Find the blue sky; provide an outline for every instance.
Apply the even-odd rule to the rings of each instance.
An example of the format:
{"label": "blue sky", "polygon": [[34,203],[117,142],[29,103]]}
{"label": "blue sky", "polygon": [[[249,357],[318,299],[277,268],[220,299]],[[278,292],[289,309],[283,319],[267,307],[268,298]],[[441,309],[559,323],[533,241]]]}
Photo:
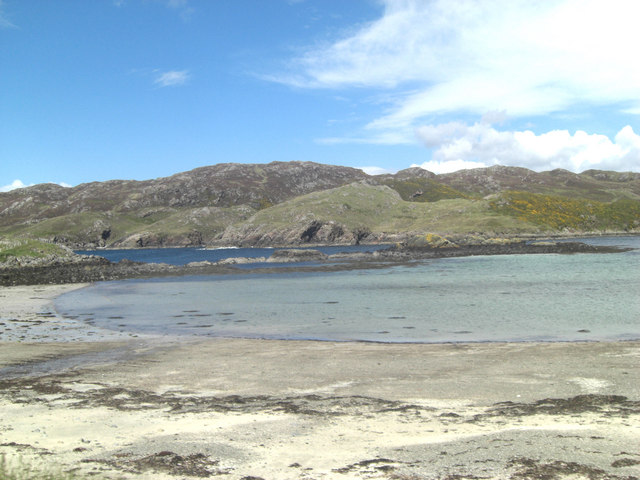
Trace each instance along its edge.
{"label": "blue sky", "polygon": [[0,190],[49,181],[66,185],[113,179],[150,179],[221,162],[311,161],[362,168],[369,172],[395,171],[417,165],[437,173],[497,164],[522,166],[539,171],[560,168],[578,172],[591,168],[640,172],[640,63],[638,59],[640,3],[635,0],[348,0],[0,0]]}

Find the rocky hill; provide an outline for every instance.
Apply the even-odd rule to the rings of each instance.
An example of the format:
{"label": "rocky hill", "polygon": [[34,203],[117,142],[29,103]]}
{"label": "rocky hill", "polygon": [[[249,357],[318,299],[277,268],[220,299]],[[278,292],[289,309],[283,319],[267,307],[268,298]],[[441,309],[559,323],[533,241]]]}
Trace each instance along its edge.
{"label": "rocky hill", "polygon": [[153,208],[210,207],[228,207],[244,205],[257,209],[272,205],[297,196],[338,186],[366,178],[366,174],[357,169],[324,165],[306,162],[276,162],[264,165],[240,164],[221,164],[199,168],[168,177],[145,181],[116,180],[83,184],[68,189],[54,184],[43,184],[0,194],[0,227],[20,222],[37,221],[69,214],[88,212],[130,212]]}
{"label": "rocky hill", "polygon": [[597,170],[590,170],[577,174],[561,169],[538,173],[521,167],[495,166],[494,167],[465,170],[437,176],[439,182],[464,193],[486,195],[510,190],[551,195],[556,195],[608,202],[623,198],[640,198],[640,173],[626,172],[609,172]]}
{"label": "rocky hill", "polygon": [[394,175],[370,176],[358,169],[305,162],[275,162],[268,164],[221,164],[200,168],[168,177],[144,181],[116,180],[83,184],[72,188],[44,184],[0,194],[0,238],[36,238],[76,247],[125,247],[207,245],[294,245],[308,243],[356,243],[366,241],[388,241],[424,232],[507,234],[575,232],[636,231],[640,230],[640,173],[589,171],[577,174],[562,170],[538,173],[523,168],[498,166],[439,175],[417,168],[403,170]]}

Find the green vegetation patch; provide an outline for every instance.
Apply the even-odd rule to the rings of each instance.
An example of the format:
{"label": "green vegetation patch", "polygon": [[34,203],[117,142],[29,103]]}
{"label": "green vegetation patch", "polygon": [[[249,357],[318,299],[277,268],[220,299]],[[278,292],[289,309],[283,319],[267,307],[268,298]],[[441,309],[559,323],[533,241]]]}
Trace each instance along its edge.
{"label": "green vegetation patch", "polygon": [[36,240],[14,240],[10,241],[4,240],[0,242],[0,262],[5,262],[11,257],[26,257],[41,258],[53,254],[65,256],[70,254],[69,252],[61,246]]}
{"label": "green vegetation patch", "polygon": [[376,215],[381,215],[393,209],[401,200],[396,192],[387,187],[381,186],[374,186],[362,183],[355,183],[343,187],[307,194],[259,211],[249,220],[252,224],[275,228],[286,228],[300,224],[306,224],[313,220],[338,222],[349,228],[370,224]]}
{"label": "green vegetation patch", "polygon": [[248,228],[253,232],[264,232],[306,225],[313,221],[327,222],[333,221],[349,229],[365,227],[374,233],[419,232],[436,232],[444,234],[476,232],[509,233],[538,232],[539,227],[529,222],[490,209],[487,201],[461,198],[448,199],[432,202],[415,202],[405,201],[391,187],[358,182],[334,189],[305,195],[260,211],[238,226]]}
{"label": "green vegetation patch", "polygon": [[27,462],[21,458],[11,458],[11,461],[4,455],[0,455],[0,479],[5,480],[79,480],[85,478],[69,472],[64,472],[57,468],[53,467],[49,467],[39,468]]}
{"label": "green vegetation patch", "polygon": [[559,230],[565,229],[586,231],[603,230],[628,231],[640,228],[640,201],[631,199],[622,199],[609,203],[580,199],[572,199],[560,196],[544,195],[518,191],[510,191],[501,194],[489,202],[490,208],[497,212],[509,215],[530,223],[546,226]]}
{"label": "green vegetation patch", "polygon": [[405,180],[389,179],[380,182],[384,185],[388,186],[400,194],[401,198],[405,201],[416,202],[434,202],[445,199],[465,198],[469,198],[467,195],[453,188],[431,179],[421,178],[414,178]]}

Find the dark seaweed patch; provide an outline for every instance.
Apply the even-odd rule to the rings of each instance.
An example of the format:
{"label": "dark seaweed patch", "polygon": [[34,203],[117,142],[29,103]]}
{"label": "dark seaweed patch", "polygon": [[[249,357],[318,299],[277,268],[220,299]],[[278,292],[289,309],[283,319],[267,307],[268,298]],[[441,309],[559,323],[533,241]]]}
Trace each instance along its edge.
{"label": "dark seaweed patch", "polygon": [[91,462],[104,463],[129,472],[136,473],[147,471],[160,472],[172,475],[184,475],[198,477],[210,477],[214,475],[222,475],[230,473],[228,469],[218,469],[219,461],[209,459],[209,457],[201,453],[197,453],[183,456],[170,451],[163,451],[140,458],[127,460],[83,460],[87,463]]}
{"label": "dark seaweed patch", "polygon": [[579,476],[592,480],[637,480],[637,477],[620,476],[612,475],[601,469],[587,465],[580,464],[573,462],[556,461],[549,463],[542,463],[536,460],[528,458],[517,458],[509,461],[509,466],[517,468],[517,471],[510,477],[515,480],[552,480],[558,478],[564,478],[570,476]]}
{"label": "dark seaweed patch", "polygon": [[549,398],[530,403],[501,402],[495,405],[485,414],[475,417],[480,418],[487,416],[505,416],[509,417],[541,414],[556,415],[567,415],[588,412],[600,413],[606,416],[636,414],[640,413],[640,401],[632,401],[623,396],[617,395],[607,395],[587,394],[564,399],[560,398]]}

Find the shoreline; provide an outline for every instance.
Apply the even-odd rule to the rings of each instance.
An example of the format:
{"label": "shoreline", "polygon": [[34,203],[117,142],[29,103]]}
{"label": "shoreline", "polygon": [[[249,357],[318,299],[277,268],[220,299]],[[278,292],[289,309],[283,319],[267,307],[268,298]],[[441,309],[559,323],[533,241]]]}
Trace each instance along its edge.
{"label": "shoreline", "polygon": [[[305,243],[283,244],[253,245],[243,246],[231,245],[224,243],[217,244],[212,242],[211,244],[188,245],[177,244],[173,245],[167,244],[151,246],[97,246],[93,248],[87,248],[83,245],[74,246],[70,246],[73,250],[84,251],[134,250],[173,249],[191,248],[209,250],[229,250],[247,248],[286,249],[292,249],[307,248],[312,249],[320,247],[344,247],[353,246],[353,243]],[[636,237],[640,236],[640,231],[601,232],[595,231],[593,232],[565,233],[561,232],[553,233],[554,232],[521,234],[509,234],[501,235],[502,238],[519,239],[527,241],[536,240],[554,239],[567,240],[576,240],[594,238],[621,237]],[[358,245],[368,246],[393,245],[400,241],[394,237],[393,239],[383,240],[370,243],[364,242]],[[409,240],[409,236],[403,240]]]}
{"label": "shoreline", "polygon": [[[620,253],[634,249],[629,247],[596,246],[578,242],[535,241],[490,241],[483,243],[454,244],[439,236],[436,244],[430,244],[428,240],[421,239],[409,245],[397,245],[372,252],[342,253],[326,255],[317,250],[292,248],[277,250],[268,258],[231,257],[216,262],[202,261],[179,265],[137,262],[124,260],[114,263],[100,256],[73,255],[69,257],[49,258],[43,263],[39,260],[29,260],[23,265],[20,261],[0,265],[0,286],[89,283],[93,282],[137,278],[152,278],[172,276],[264,273],[279,272],[279,268],[268,264],[281,262],[290,263],[289,271],[337,271],[387,267],[406,264],[412,261],[487,255],[606,253]],[[235,264],[265,264],[252,269],[237,269]],[[306,261],[313,261],[316,265],[294,265]]]}
{"label": "shoreline", "polygon": [[54,304],[55,299],[62,294],[88,287],[90,283],[74,283],[68,284],[17,286],[0,286],[0,342],[21,342],[25,343],[42,342],[56,342],[67,343],[80,341],[87,342],[99,342],[126,338],[117,332],[97,328],[75,320],[58,315],[55,311]]}
{"label": "shoreline", "polygon": [[99,478],[159,479],[172,480],[222,476],[227,479],[411,479],[498,478],[502,479],[577,478],[628,480],[640,474],[640,453],[630,446],[640,444],[640,341],[544,343],[409,344],[208,338],[134,337],[73,324],[75,320],[44,317],[56,295],[85,285],[0,287],[0,322],[6,325],[8,317],[24,323],[33,336],[32,341],[0,337],[0,455],[35,465]]}

